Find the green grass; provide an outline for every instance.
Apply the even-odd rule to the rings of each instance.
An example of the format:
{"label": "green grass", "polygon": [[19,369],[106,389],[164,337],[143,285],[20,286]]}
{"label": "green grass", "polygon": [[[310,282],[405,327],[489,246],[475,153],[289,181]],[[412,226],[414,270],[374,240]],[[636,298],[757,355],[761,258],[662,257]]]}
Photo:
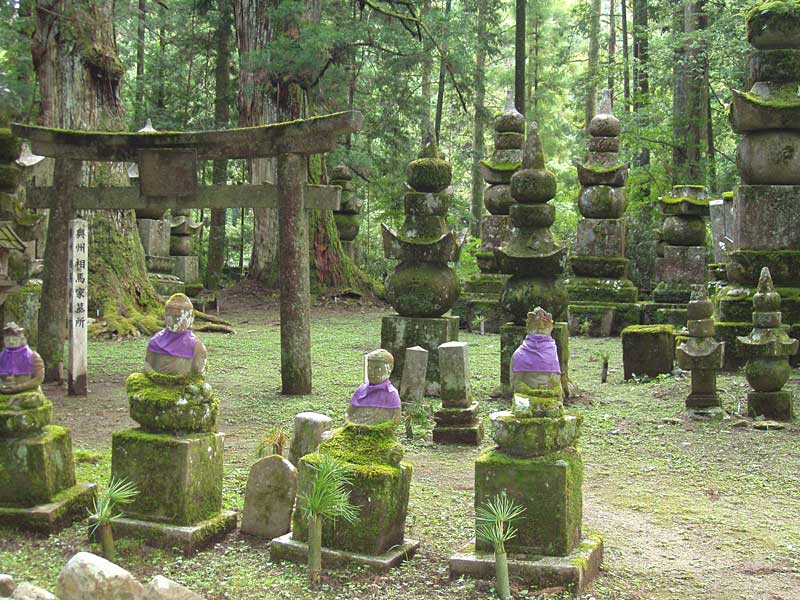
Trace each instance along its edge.
{"label": "green grass", "polygon": [[[680,418],[690,379],[667,378],[644,384],[623,383],[620,339],[571,339],[571,377],[585,394],[569,409],[583,413],[585,420],[580,445],[585,460],[584,533],[600,533],[606,541],[605,567],[588,600],[800,598],[800,501],[800,428],[795,422],[782,431],[764,432],[731,426],[731,420],[717,424],[689,422]],[[492,582],[448,579],[447,558],[474,536],[473,464],[481,449],[432,445],[429,427],[416,427],[414,440],[406,440],[403,426],[397,432],[415,466],[406,535],[423,541],[417,558],[381,577],[356,568],[324,572],[322,590],[308,589],[305,565],[271,564],[267,544],[235,535],[189,559],[169,550],[152,549],[124,539],[118,541],[119,563],[144,581],[161,572],[212,599],[313,598],[492,599]],[[314,393],[307,397],[280,396],[279,332],[276,315],[248,314],[237,323],[238,336],[201,334],[209,353],[209,381],[222,400],[221,430],[227,432],[224,506],[240,510],[249,468],[264,433],[279,427],[291,433],[293,415],[306,409],[326,413],[341,423],[352,391],[362,381],[362,355],[380,344],[380,312],[370,311],[342,316],[324,316],[315,311],[312,321]],[[48,539],[4,530],[0,536],[0,570],[52,590],[63,563],[78,550],[100,551],[86,541],[86,524],[77,524]],[[119,411],[125,407],[124,380],[142,364],[146,339],[122,342],[90,343],[90,379],[114,386],[108,400]],[[488,429],[488,413],[506,406],[487,397],[499,382],[499,336],[460,333],[461,340],[469,343],[472,384]],[[79,478],[106,485],[110,477],[109,429],[85,429],[73,439]],[[726,410],[745,409],[746,385],[742,376],[724,376],[719,381]],[[84,414],[92,399],[56,401],[57,413],[66,424]],[[601,352],[610,355],[609,383],[600,385]],[[516,598],[534,597],[534,591],[511,581]],[[797,372],[788,385],[797,392]],[[493,444],[488,434],[483,448]]]}

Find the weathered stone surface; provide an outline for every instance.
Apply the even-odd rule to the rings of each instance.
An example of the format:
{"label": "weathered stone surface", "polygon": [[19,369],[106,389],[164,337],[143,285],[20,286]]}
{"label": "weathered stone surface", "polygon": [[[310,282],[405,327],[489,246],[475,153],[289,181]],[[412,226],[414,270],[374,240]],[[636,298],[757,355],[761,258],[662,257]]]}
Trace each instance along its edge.
{"label": "weathered stone surface", "polygon": [[697,216],[680,216],[670,215],[665,217],[662,227],[662,233],[663,239],[668,245],[679,246],[704,246],[706,237],[706,224],[704,218]]}
{"label": "weathered stone surface", "polygon": [[187,284],[191,284],[200,281],[199,266],[199,256],[174,256],[173,258],[175,259],[172,273]]}
{"label": "weathered stone surface", "polygon": [[297,466],[301,457],[316,451],[323,438],[323,434],[332,429],[333,423],[331,418],[323,414],[312,412],[303,412],[295,415],[293,435],[289,453],[289,459],[292,464]]}
{"label": "weathered stone surface", "polygon": [[404,356],[404,363],[399,391],[402,402],[412,404],[421,402],[424,396],[426,384],[426,376],[428,360],[428,351],[418,345],[405,349]]}
{"label": "weathered stone surface", "polygon": [[735,212],[735,243],[737,249],[766,250],[800,249],[800,186],[754,185],[739,185],[734,194]]}
{"label": "weathered stone surface", "polygon": [[585,218],[606,219],[617,219],[623,217],[627,204],[624,187],[612,187],[605,185],[597,185],[582,188],[578,202],[578,206],[581,213]]}
{"label": "weathered stone surface", "polygon": [[471,405],[471,390],[469,378],[469,360],[467,343],[454,341],[444,343],[438,347],[440,372],[440,393],[443,407],[450,408],[462,408]]}
{"label": "weathered stone surface", "polygon": [[674,330],[672,326],[666,325],[649,325],[645,326],[631,326],[621,332],[623,351],[624,379],[631,379],[634,375],[654,377],[658,375],[671,373],[675,355]]}
{"label": "weathered stone surface", "polygon": [[251,468],[245,492],[241,529],[245,533],[267,539],[272,539],[285,534],[290,530],[292,513],[297,489],[297,471],[293,464],[276,454],[259,460]]}
{"label": "weathered stone surface", "polygon": [[592,219],[586,218],[578,223],[577,238],[574,253],[578,255],[587,255],[599,257],[623,257],[625,253],[625,225],[623,219]]}
{"label": "weathered stone surface", "polygon": [[706,250],[704,246],[675,246],[667,245],[664,249],[664,257],[656,260],[656,279],[661,282],[675,282],[685,284],[704,284],[706,280]]}
{"label": "weathered stone surface", "polygon": [[87,552],[79,552],[70,559],[58,577],[56,592],[60,600],[86,600],[90,598],[94,600],[145,600],[147,597],[144,586],[134,579],[128,571],[103,558]]}
{"label": "weathered stone surface", "polygon": [[790,421],[794,418],[793,397],[791,390],[781,390],[774,392],[767,392],[751,391],[747,393],[748,411],[749,415],[753,417],[762,417],[782,421]]}
{"label": "weathered stone surface", "polygon": [[794,6],[788,3],[776,3],[778,10],[772,11],[754,10],[747,20],[748,40],[753,46],[760,49],[783,48],[800,48],[800,14]]}
{"label": "weathered stone surface", "polygon": [[383,423],[392,422],[398,425],[401,420],[402,412],[402,408],[387,408],[367,406],[357,406],[349,405],[347,409],[347,421],[357,424],[364,425],[377,425]]}
{"label": "weathered stone surface", "polygon": [[751,49],[749,63],[750,81],[768,81],[772,83],[791,83],[800,81],[800,49],[788,48],[779,48],[775,49]]}
{"label": "weathered stone surface", "polygon": [[14,591],[12,597],[13,600],[58,600],[57,597],[45,589],[34,586],[26,582],[22,582]]}
{"label": "weathered stone surface", "polygon": [[15,581],[12,576],[5,574],[0,574],[0,597],[11,597],[16,587]]}
{"label": "weathered stone surface", "polygon": [[505,453],[518,456],[539,456],[560,450],[574,444],[578,437],[582,418],[572,415],[556,417],[515,418],[511,411],[499,411],[491,414],[492,437]]}
{"label": "weathered stone surface", "polygon": [[203,600],[203,597],[189,589],[171,580],[160,575],[156,575],[148,584],[145,592],[147,595],[148,600]]}
{"label": "weathered stone surface", "polygon": [[800,131],[781,130],[757,132],[746,134],[738,146],[737,157],[737,167],[744,183],[749,184],[800,185]]}
{"label": "weathered stone surface", "polygon": [[169,221],[161,219],[145,219],[141,218],[137,220],[137,225],[145,254],[155,256],[169,256],[170,240],[170,228]]}
{"label": "weathered stone surface", "polygon": [[[492,215],[503,216],[508,214],[510,207],[514,204],[514,200],[510,193],[510,186],[506,183],[497,183],[488,187],[484,193],[484,204],[487,209]],[[508,181],[513,174],[513,170],[507,177]]]}

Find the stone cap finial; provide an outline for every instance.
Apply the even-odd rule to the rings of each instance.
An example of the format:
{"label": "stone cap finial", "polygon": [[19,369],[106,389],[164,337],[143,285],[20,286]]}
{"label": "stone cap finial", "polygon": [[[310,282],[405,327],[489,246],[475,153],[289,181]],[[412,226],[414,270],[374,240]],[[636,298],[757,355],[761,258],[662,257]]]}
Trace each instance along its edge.
{"label": "stone cap finial", "polygon": [[775,291],[770,271],[768,267],[763,267],[760,276],[756,293],[753,298],[753,303],[754,311],[759,312],[774,312],[780,310],[781,302],[781,296]]}
{"label": "stone cap finial", "polygon": [[603,97],[601,101],[600,105],[598,109],[598,114],[613,115],[612,89],[603,89]]}
{"label": "stone cap finial", "polygon": [[526,331],[529,333],[550,334],[553,328],[554,323],[552,315],[542,308],[537,306],[535,309],[527,314]]}
{"label": "stone cap finial", "polygon": [[437,159],[441,158],[435,133],[433,126],[429,125],[423,133],[420,150],[418,154],[418,158],[430,158]]}
{"label": "stone cap finial", "polygon": [[535,120],[530,125],[523,152],[522,169],[545,170],[545,163],[542,143],[539,135],[538,124]]}
{"label": "stone cap finial", "polygon": [[596,114],[590,123],[588,129],[591,136],[596,137],[617,137],[620,132],[620,122],[618,118],[614,116],[611,89],[605,89],[603,93],[603,98]]}
{"label": "stone cap finial", "polygon": [[498,133],[517,133],[524,134],[525,130],[525,119],[523,115],[517,111],[514,100],[514,92],[510,89],[507,91],[505,105],[502,113],[496,116],[495,121],[495,131]]}
{"label": "stone cap finial", "polygon": [[158,131],[153,127],[153,126],[150,118],[147,118],[146,121],[145,125],[139,130],[138,129],[138,133],[154,133]]}
{"label": "stone cap finial", "polygon": [[15,322],[11,321],[6,323],[3,329],[3,335],[10,335],[21,336],[25,335],[25,329]]}

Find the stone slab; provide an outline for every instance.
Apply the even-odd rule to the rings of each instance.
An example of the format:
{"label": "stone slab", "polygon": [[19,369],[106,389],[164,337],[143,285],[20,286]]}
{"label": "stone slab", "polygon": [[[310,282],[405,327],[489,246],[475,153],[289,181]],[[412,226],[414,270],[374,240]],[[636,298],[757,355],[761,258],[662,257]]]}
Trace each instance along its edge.
{"label": "stone slab", "polygon": [[79,483],[62,491],[50,502],[31,507],[17,507],[6,505],[0,505],[0,526],[51,534],[69,525],[76,520],[82,520],[93,506],[93,502],[96,495],[96,484]]}
{"label": "stone slab", "polygon": [[305,455],[316,451],[323,438],[324,434],[332,429],[333,425],[333,421],[329,416],[313,412],[303,412],[295,415],[293,433],[289,453],[289,461],[296,466],[299,464],[299,460]]}
{"label": "stone slab", "polygon": [[748,409],[749,415],[754,417],[759,416],[763,416],[764,418],[779,421],[791,421],[794,415],[793,404],[793,396],[791,390],[786,389],[776,392],[763,392],[751,391],[747,393]]}
{"label": "stone slab", "polygon": [[[602,539],[595,536],[582,539],[570,555],[562,557],[508,555],[509,573],[511,577],[521,579],[527,584],[539,588],[566,587],[574,598],[581,596],[588,588],[591,583],[599,574],[603,559],[604,548]],[[465,576],[483,579],[493,579],[495,575],[494,553],[476,553],[474,539],[449,559],[450,578]]]}
{"label": "stone slab", "polygon": [[423,400],[426,385],[426,376],[429,352],[420,346],[414,346],[405,349],[404,354],[404,364],[399,392],[402,403],[416,404]]}
{"label": "stone slab", "polygon": [[172,273],[186,284],[192,284],[200,281],[199,262],[199,256],[173,256],[175,260]]}
{"label": "stone slab", "polygon": [[137,219],[137,226],[145,255],[154,256],[169,256],[170,238],[170,221],[163,219]]}
{"label": "stone slab", "polygon": [[205,520],[191,525],[175,525],[134,519],[122,517],[115,521],[113,528],[115,538],[132,537],[144,540],[148,545],[164,548],[177,548],[184,554],[189,556],[213,543],[236,529],[237,521],[237,513],[233,511],[223,511]]}
{"label": "stone slab", "polygon": [[469,370],[469,359],[468,344],[464,342],[453,341],[444,343],[438,347],[440,374],[440,394],[444,408],[467,408],[471,403],[471,392]]}
{"label": "stone slab", "polygon": [[664,250],[664,258],[656,258],[656,281],[663,282],[690,284],[706,284],[706,248],[702,246],[677,246],[665,245]]}
{"label": "stone slab", "polygon": [[241,527],[241,532],[267,539],[273,539],[289,532],[291,528],[291,518],[296,496],[297,482],[297,471],[293,464],[279,455],[273,455],[262,458],[252,465],[248,479],[245,493]]}
{"label": "stone slab", "polygon": [[487,215],[481,218],[481,247],[482,251],[491,252],[501,247],[508,239],[510,231],[510,223],[508,215]]}
{"label": "stone slab", "polygon": [[579,255],[599,256],[606,257],[623,257],[625,253],[625,238],[626,230],[624,221],[620,219],[593,219],[585,218],[578,223],[576,243],[572,254]]}
{"label": "stone slab", "polygon": [[734,199],[736,224],[734,241],[736,249],[761,250],[775,250],[800,249],[800,186],[740,185],[735,192]]}
{"label": "stone slab", "polygon": [[484,431],[482,422],[478,422],[477,424],[460,426],[442,426],[436,425],[433,430],[433,443],[438,444],[469,445],[476,446],[480,445],[484,435]]}
{"label": "stone slab", "polygon": [[165,299],[176,293],[185,293],[185,285],[183,281],[174,276],[160,273],[155,273],[149,272],[148,277],[156,292],[160,296]]}
{"label": "stone slab", "polygon": [[[393,547],[382,555],[374,556],[326,548],[322,547],[322,568],[332,566],[361,565],[373,571],[384,572],[399,565],[404,561],[413,557],[420,545],[419,541],[405,538],[402,544]],[[270,546],[270,559],[274,562],[287,561],[299,563],[307,563],[308,558],[308,547],[306,543],[294,540],[290,533],[273,540]]]}

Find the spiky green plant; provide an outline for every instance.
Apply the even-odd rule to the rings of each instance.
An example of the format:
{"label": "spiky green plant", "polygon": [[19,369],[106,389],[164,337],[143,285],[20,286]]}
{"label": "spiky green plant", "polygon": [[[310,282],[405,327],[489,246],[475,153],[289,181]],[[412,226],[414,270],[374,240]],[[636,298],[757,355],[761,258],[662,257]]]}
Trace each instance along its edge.
{"label": "spiky green plant", "polygon": [[308,494],[301,496],[300,501],[301,510],[308,523],[308,554],[309,580],[312,585],[320,582],[321,570],[322,527],[324,521],[340,518],[349,523],[355,523],[358,518],[358,508],[349,502],[349,489],[352,485],[352,478],[350,470],[338,461],[328,455],[322,455],[319,461],[309,465],[314,471],[311,488]]}
{"label": "spiky green plant", "polygon": [[112,530],[112,523],[122,516],[122,511],[118,507],[130,504],[139,493],[134,483],[123,478],[119,479],[112,478],[107,490],[96,498],[93,503],[93,512],[90,512],[90,518],[93,522],[90,528],[90,534],[99,536],[103,554],[108,560],[113,560],[115,556],[115,547]]}
{"label": "spiky green plant", "polygon": [[497,586],[498,597],[502,600],[510,598],[510,591],[507,555],[504,544],[516,536],[517,530],[513,525],[521,516],[525,509],[509,498],[504,490],[477,508],[476,515],[476,534],[479,539],[492,544],[494,548]]}

